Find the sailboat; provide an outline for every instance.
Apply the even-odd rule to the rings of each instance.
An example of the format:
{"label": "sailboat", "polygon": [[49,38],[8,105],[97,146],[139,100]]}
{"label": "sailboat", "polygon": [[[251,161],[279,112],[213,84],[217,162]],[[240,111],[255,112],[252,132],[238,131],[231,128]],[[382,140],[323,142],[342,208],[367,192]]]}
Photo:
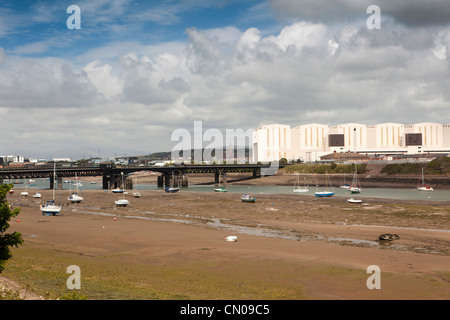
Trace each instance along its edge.
{"label": "sailboat", "polygon": [[28,188],[27,190],[28,186],[26,180],[24,181],[25,191],[21,192],[20,195],[22,196],[26,196],[24,197],[28,196],[28,190],[27,192]]}
{"label": "sailboat", "polygon": [[172,171],[172,182],[173,180],[172,186],[168,187],[165,187],[164,190],[166,193],[174,193],[179,191],[180,190],[179,186],[177,187],[174,186],[174,176]]}
{"label": "sailboat", "polygon": [[[137,183],[135,183],[134,185],[133,183],[133,188],[134,190],[133,195],[135,198],[139,198],[141,197],[141,193],[137,191],[136,187]],[[137,177],[136,180],[137,182]]]}
{"label": "sailboat", "polygon": [[219,176],[219,185],[215,188],[214,189],[215,192],[227,192],[227,188],[226,188],[222,186],[221,187],[220,180],[220,174]]}
{"label": "sailboat", "polygon": [[305,184],[304,186],[300,186],[299,181],[299,177],[297,174],[297,181],[295,186],[294,184],[294,187],[293,192],[300,193],[308,192],[308,185],[307,187],[306,182],[305,180]]}
{"label": "sailboat", "polygon": [[123,172],[121,172],[122,178],[122,184],[124,187],[123,192],[122,190],[123,197],[120,199],[116,201],[115,200],[115,204],[119,206],[123,206],[123,207],[128,205],[129,203],[130,202],[126,199],[125,198],[125,191],[124,193],[125,187],[123,175]]}
{"label": "sailboat", "polygon": [[[334,196],[335,192],[326,190],[324,191],[319,191],[315,192],[315,196],[318,197],[330,197]],[[328,189],[328,185],[329,183],[331,188],[331,182],[329,180],[328,173],[326,170],[326,189]]]}
{"label": "sailboat", "polygon": [[54,215],[60,212],[61,208],[61,206],[56,205],[55,202],[55,196],[56,168],[56,163],[54,163],[53,185],[53,199],[50,201],[46,201],[48,202],[44,205],[41,205],[40,209],[43,215],[45,214],[49,215],[50,214]]}
{"label": "sailboat", "polygon": [[345,176],[346,176],[344,172],[344,179],[343,183],[340,187],[340,188],[345,189],[349,189],[350,187],[350,185],[346,183],[345,182]]}
{"label": "sailboat", "polygon": [[[77,183],[76,186],[76,192],[69,195],[68,200],[72,202],[73,203],[80,203],[83,199],[84,198],[79,195],[79,187],[80,183]],[[77,180],[77,176],[75,179]]]}
{"label": "sailboat", "polygon": [[351,193],[355,194],[356,193],[360,193],[362,191],[360,185],[357,173],[357,167],[355,163],[355,172],[353,176],[352,184],[348,190],[352,192]]}
{"label": "sailboat", "polygon": [[420,185],[420,179],[416,189],[419,191],[433,191],[433,188],[425,183],[424,178],[424,168],[422,168],[422,174],[421,178],[422,182]]}

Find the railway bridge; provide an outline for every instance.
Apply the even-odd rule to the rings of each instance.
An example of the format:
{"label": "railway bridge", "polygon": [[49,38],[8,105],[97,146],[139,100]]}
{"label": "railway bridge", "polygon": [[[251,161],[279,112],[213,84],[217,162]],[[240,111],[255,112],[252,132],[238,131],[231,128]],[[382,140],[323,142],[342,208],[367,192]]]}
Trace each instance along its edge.
{"label": "railway bridge", "polygon": [[66,166],[57,164],[56,169],[56,175],[54,178],[54,169],[53,165],[46,165],[31,167],[10,167],[0,168],[0,184],[6,179],[14,180],[23,179],[50,178],[50,190],[54,187],[54,182],[57,178],[61,187],[63,178],[98,176],[102,176],[102,185],[103,189],[110,189],[115,188],[121,185],[122,175],[126,178],[133,173],[141,171],[149,171],[161,173],[158,179],[158,186],[180,185],[184,186],[188,186],[188,174],[210,174],[214,173],[215,183],[219,183],[220,177],[225,185],[227,178],[227,173],[252,173],[252,178],[273,174],[279,169],[286,165],[254,164],[221,164],[217,165],[189,164],[162,166],[116,166],[113,164],[103,164],[96,166]]}

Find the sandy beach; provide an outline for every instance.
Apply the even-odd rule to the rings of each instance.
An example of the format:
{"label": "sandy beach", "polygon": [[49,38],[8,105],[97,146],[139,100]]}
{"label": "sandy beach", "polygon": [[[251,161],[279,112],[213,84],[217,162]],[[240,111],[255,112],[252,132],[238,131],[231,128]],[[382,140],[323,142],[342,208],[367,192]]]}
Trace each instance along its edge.
{"label": "sandy beach", "polygon": [[[63,208],[59,216],[42,216],[38,207],[39,200],[14,194],[7,196],[13,207],[21,206],[21,213],[11,224],[10,230],[21,232],[25,243],[13,251],[13,259],[9,261],[2,276],[30,289],[28,298],[53,298],[65,291],[66,269],[71,264],[81,268],[82,292],[90,299],[269,299],[292,300],[317,299],[450,299],[450,203],[414,203],[398,200],[366,199],[363,205],[346,203],[344,199],[333,198],[325,199],[292,194],[282,195],[256,195],[256,203],[242,203],[239,194],[227,193],[181,191],[174,194],[167,194],[160,190],[141,190],[142,198],[133,198],[131,193],[125,196],[131,201],[128,207],[115,208],[114,201],[121,196],[106,190],[85,190],[83,203],[73,204],[66,200],[69,191],[62,191]],[[371,265],[380,266],[381,289],[369,289],[366,282],[371,275],[366,270]],[[383,242],[376,241],[382,233],[394,233],[400,235],[398,240]],[[51,190],[43,190],[42,200],[51,199]],[[231,235],[237,236],[238,242],[226,242],[224,238]]]}

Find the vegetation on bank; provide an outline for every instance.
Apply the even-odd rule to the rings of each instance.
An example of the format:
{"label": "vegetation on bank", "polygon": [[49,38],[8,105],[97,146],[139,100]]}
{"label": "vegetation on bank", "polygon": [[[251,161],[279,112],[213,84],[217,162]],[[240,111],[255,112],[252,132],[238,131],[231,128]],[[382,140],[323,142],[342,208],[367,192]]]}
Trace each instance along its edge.
{"label": "vegetation on bank", "polygon": [[393,175],[399,174],[403,174],[420,175],[422,171],[422,167],[424,170],[424,174],[431,175],[444,175],[450,172],[450,157],[440,156],[426,164],[422,163],[416,163],[394,164],[389,164],[384,167],[381,171],[382,174]]}
{"label": "vegetation on bank", "polygon": [[[289,174],[293,174],[297,173],[302,174],[322,174],[326,173],[335,174],[353,174],[355,170],[355,164],[338,164],[334,163],[328,164],[305,164],[301,164],[289,165],[279,170]],[[366,164],[356,164],[358,174],[362,174],[366,172]]]}
{"label": "vegetation on bank", "polygon": [[0,186],[0,274],[5,268],[5,264],[12,256],[10,248],[13,247],[17,247],[24,242],[21,234],[17,232],[10,233],[6,233],[10,226],[9,223],[10,219],[16,217],[20,212],[20,208],[12,209],[10,205],[7,200],[7,195],[12,188],[13,188],[13,184],[5,184]]}

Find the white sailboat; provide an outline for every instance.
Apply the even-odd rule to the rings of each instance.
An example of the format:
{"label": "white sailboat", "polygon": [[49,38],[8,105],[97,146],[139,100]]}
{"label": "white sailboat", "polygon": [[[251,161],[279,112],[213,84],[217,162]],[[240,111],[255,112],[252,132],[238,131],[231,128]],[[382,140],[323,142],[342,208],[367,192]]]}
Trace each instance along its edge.
{"label": "white sailboat", "polygon": [[28,192],[27,189],[28,191],[28,186],[26,180],[24,182],[25,191],[21,192],[20,195],[22,196],[26,196],[24,197],[28,196]]}
{"label": "white sailboat", "polygon": [[300,193],[308,192],[308,186],[306,184],[306,179],[305,182],[304,186],[300,186],[299,181],[299,175],[297,175],[297,181],[295,186],[294,184],[294,187],[293,192]]}
{"label": "white sailboat", "polygon": [[355,171],[353,177],[352,184],[348,190],[352,192],[351,193],[355,194],[356,193],[360,193],[362,190],[360,186],[360,185],[357,173],[357,167],[355,163]]}
{"label": "white sailboat", "polygon": [[343,183],[340,187],[340,188],[345,189],[349,189],[350,187],[350,185],[345,182],[345,178],[346,174],[344,172],[344,179]]}
{"label": "white sailboat", "polygon": [[136,183],[133,184],[133,188],[134,190],[133,195],[135,198],[139,198],[141,197],[141,193],[137,191],[137,176],[136,178]]}
{"label": "white sailboat", "polygon": [[[76,192],[69,195],[68,200],[72,202],[73,203],[79,203],[84,199],[79,193],[79,187],[81,183],[76,183]],[[75,179],[77,180],[77,175]]]}
{"label": "white sailboat", "polygon": [[[324,191],[319,191],[315,192],[315,196],[318,197],[330,197],[334,196],[335,192],[333,191],[326,190]],[[329,184],[331,188],[331,181],[329,181],[328,173],[326,170],[326,189],[330,188],[328,187],[328,183]]]}
{"label": "white sailboat", "polygon": [[43,215],[46,214],[50,214],[54,215],[59,213],[61,209],[61,206],[56,205],[55,202],[55,192],[56,172],[56,163],[54,163],[53,185],[53,199],[50,201],[46,201],[48,202],[44,205],[41,205],[40,209]]}
{"label": "white sailboat", "polygon": [[226,188],[222,186],[221,187],[220,181],[220,177],[221,173],[219,176],[219,185],[215,188],[214,189],[215,192],[227,192],[227,188]]}
{"label": "white sailboat", "polygon": [[419,184],[417,186],[417,190],[420,191],[433,191],[433,188],[425,183],[424,178],[424,170],[422,167],[422,172],[421,181],[422,181],[421,185],[419,180]]}
{"label": "white sailboat", "polygon": [[118,206],[122,206],[124,207],[128,205],[129,203],[130,202],[126,199],[125,198],[125,191],[124,193],[125,187],[123,175],[123,172],[121,172],[122,178],[122,184],[124,187],[123,192],[122,190],[123,197],[114,202]]}

